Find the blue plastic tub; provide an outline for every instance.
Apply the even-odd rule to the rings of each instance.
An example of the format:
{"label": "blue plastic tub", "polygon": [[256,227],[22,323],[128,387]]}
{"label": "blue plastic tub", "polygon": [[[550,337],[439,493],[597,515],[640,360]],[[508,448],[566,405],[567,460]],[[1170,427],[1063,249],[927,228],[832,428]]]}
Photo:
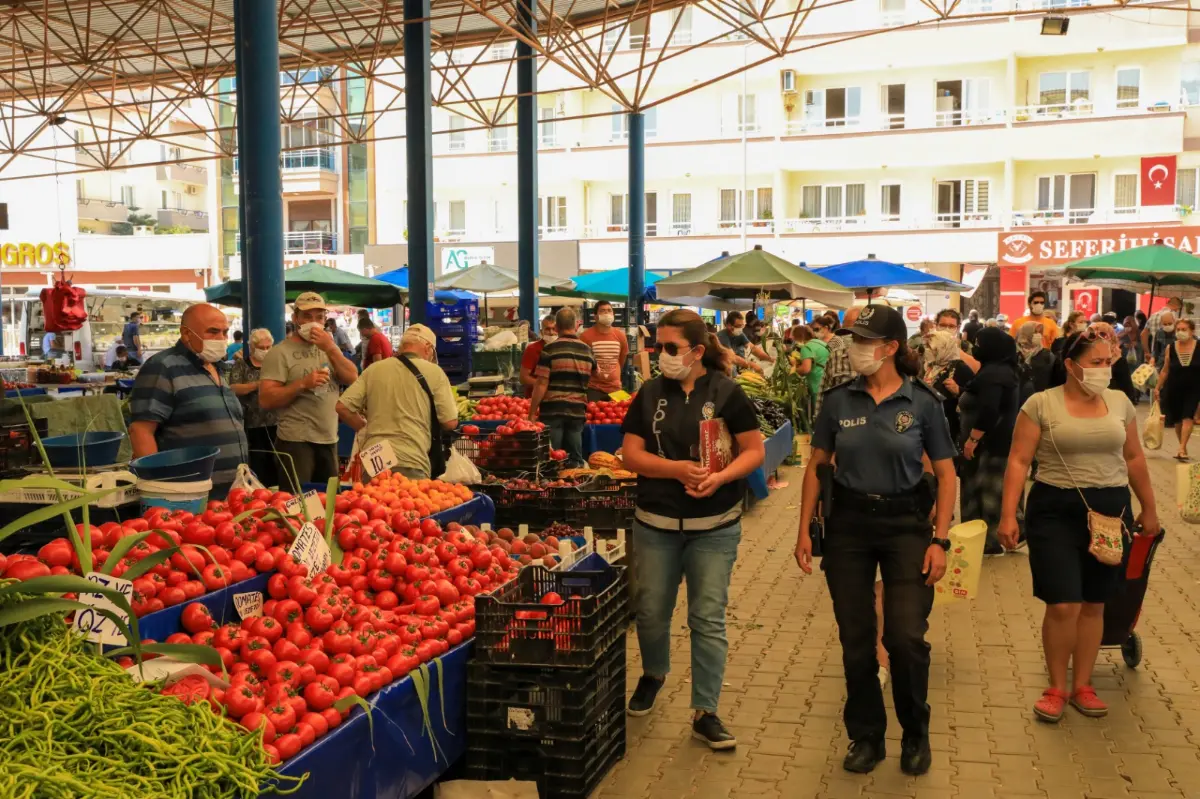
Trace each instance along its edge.
{"label": "blue plastic tub", "polygon": [[126,437],[124,432],[106,432],[97,431],[80,434],[73,434],[49,437],[42,440],[42,444],[52,467],[64,469],[105,466],[112,464],[117,460],[122,440]]}
{"label": "blue plastic tub", "polygon": [[210,480],[219,449],[215,447],[185,447],[165,451],[135,459],[130,464],[131,469],[140,480],[146,480],[164,482],[197,482]]}

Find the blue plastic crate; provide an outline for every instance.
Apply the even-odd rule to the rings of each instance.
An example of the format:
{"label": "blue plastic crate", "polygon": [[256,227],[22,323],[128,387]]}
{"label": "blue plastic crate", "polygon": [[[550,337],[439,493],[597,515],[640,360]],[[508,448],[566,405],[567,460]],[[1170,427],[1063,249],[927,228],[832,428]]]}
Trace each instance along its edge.
{"label": "blue plastic crate", "polygon": [[473,322],[468,324],[430,324],[429,326],[439,338],[461,338],[471,342],[477,341],[479,337],[477,325]]}
{"label": "blue plastic crate", "polygon": [[477,318],[479,313],[479,304],[478,300],[461,299],[453,302],[445,302],[439,301],[427,302],[427,313],[429,319],[441,315],[472,315]]}

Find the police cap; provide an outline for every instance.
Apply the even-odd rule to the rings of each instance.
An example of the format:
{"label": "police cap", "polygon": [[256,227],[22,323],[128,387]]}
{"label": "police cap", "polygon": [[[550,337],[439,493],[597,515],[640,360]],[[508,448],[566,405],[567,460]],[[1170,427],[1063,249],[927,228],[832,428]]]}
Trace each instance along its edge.
{"label": "police cap", "polygon": [[900,313],[891,307],[882,305],[869,305],[862,309],[855,323],[850,329],[850,333],[869,339],[881,339],[903,341],[908,338],[907,327]]}

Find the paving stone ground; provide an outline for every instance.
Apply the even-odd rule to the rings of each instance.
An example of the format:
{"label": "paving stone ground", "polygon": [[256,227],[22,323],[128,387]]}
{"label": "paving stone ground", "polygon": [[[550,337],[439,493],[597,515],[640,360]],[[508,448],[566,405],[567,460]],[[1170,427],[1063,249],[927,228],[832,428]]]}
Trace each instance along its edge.
{"label": "paving stone ground", "polygon": [[[1148,454],[1160,515],[1168,536],[1159,550],[1138,630],[1144,642],[1144,660],[1138,670],[1127,668],[1118,650],[1101,650],[1093,683],[1111,711],[1105,720],[1088,719],[1070,710],[1057,727],[1036,722],[1030,708],[1047,684],[1040,642],[1042,604],[1032,597],[1027,557],[1020,552],[986,560],[978,599],[935,609],[930,619],[933,768],[923,778],[908,778],[898,768],[900,729],[892,711],[889,691],[888,759],[869,776],[850,775],[839,767],[847,746],[841,715],[844,691],[840,648],[828,593],[819,572],[803,578],[792,559],[798,515],[801,470],[785,467],[780,477],[790,482],[746,514],[744,535],[732,581],[728,623],[730,649],[720,713],[739,740],[735,753],[715,753],[690,737],[690,670],[685,595],[681,592],[672,628],[672,672],[652,715],[628,721],[628,752],[593,795],[605,799],[684,798],[820,799],[914,797],[925,799],[1012,797],[1071,799],[1200,797],[1200,534],[1181,520],[1175,504],[1175,439],[1170,432],[1162,450]],[[629,635],[629,691],[642,671],[634,634]]]}

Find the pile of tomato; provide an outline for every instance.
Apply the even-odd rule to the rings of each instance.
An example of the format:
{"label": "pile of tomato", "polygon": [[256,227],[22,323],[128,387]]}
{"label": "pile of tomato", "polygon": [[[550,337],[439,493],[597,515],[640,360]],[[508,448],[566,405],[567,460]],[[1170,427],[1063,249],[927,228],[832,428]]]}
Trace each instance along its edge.
{"label": "pile of tomato", "polygon": [[622,424],[631,401],[631,400],[589,402],[587,408],[587,424]]}
{"label": "pile of tomato", "polygon": [[510,558],[511,541],[496,534],[450,523],[443,529],[434,519],[389,521],[377,518],[364,524],[348,516],[334,521],[336,538],[345,551],[344,559],[322,573],[310,576],[305,566],[286,558],[269,580],[262,615],[218,627],[205,604],[185,605],[180,620],[185,631],[170,636],[166,643],[191,643],[215,647],[230,677],[229,689],[167,688],[188,702],[206,698],[216,711],[238,720],[250,731],[262,729],[264,748],[273,759],[287,760],[341,721],[349,708],[335,709],[333,705],[351,694],[365,698],[474,635],[474,595],[511,581],[525,558]]}
{"label": "pile of tomato", "polygon": [[479,400],[475,407],[475,412],[472,418],[476,421],[497,421],[517,418],[524,419],[529,418],[530,402],[527,398],[506,395],[487,397]]}

